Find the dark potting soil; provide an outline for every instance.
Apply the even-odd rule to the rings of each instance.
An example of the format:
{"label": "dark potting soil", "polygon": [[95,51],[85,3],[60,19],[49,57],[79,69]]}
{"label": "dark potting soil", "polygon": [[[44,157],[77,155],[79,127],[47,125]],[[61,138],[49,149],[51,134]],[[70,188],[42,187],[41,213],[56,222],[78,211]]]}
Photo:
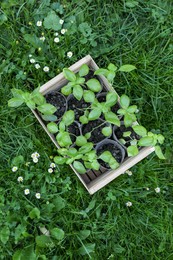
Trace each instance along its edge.
{"label": "dark potting soil", "polygon": [[[135,133],[131,127],[126,127],[123,125],[119,126],[121,127],[117,127],[114,131],[115,134],[118,140],[122,138],[127,142],[127,143],[124,145],[128,147],[130,145],[130,141],[136,139],[138,140],[140,137]],[[129,131],[131,132],[131,135],[127,137],[123,137],[123,133],[126,132]]]}
{"label": "dark potting soil", "polygon": [[83,115],[86,108],[90,106],[90,104],[85,102],[82,98],[80,101],[78,100],[73,96],[72,95],[68,101],[68,110],[73,110],[75,114],[75,119],[78,120],[80,116],[82,116]]}
{"label": "dark potting soil", "polygon": [[72,124],[68,126],[68,131],[70,134],[71,139],[73,143],[75,142],[76,138],[76,137],[80,135],[80,132],[79,127],[77,123],[73,122]]}
{"label": "dark potting soil", "polygon": [[[97,154],[98,156],[105,151],[110,151],[112,155],[117,161],[119,163],[121,162],[122,158],[122,150],[121,152],[120,148],[113,144],[109,143],[105,144],[104,144],[97,150]],[[108,169],[110,169],[109,165],[107,165],[109,164],[105,162],[100,159],[98,160],[100,164],[104,167]]]}
{"label": "dark potting soil", "polygon": [[[111,106],[111,111],[115,113],[117,113],[117,112],[120,108],[120,104],[119,106],[118,101],[112,108]],[[106,95],[103,95],[98,97],[97,96],[97,100],[100,102],[105,102],[106,100]]]}
{"label": "dark potting soil", "polygon": [[91,137],[87,140],[94,143],[97,143],[105,139],[106,137],[101,133],[103,132],[101,132],[104,127],[108,125],[107,123],[102,121],[103,120],[98,119],[96,120],[88,122],[85,126],[84,124],[82,130],[83,135],[84,135],[89,132],[91,132]]}
{"label": "dark potting soil", "polygon": [[94,71],[93,70],[89,70],[89,73],[84,77],[86,82],[87,81],[90,79],[94,78],[99,80],[99,79],[95,74],[94,76]]}
{"label": "dark potting soil", "polygon": [[57,118],[61,118],[65,112],[66,110],[66,99],[62,94],[57,91],[52,91],[52,92],[45,95],[46,101],[57,108],[57,111],[53,114],[57,116]]}

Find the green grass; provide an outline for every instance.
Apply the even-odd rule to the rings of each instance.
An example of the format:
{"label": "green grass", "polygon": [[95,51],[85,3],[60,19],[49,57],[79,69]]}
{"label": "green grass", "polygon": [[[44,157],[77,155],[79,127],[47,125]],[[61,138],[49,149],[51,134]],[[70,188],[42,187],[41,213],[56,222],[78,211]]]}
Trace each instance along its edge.
{"label": "green grass", "polygon": [[[173,125],[172,117],[173,111],[173,94],[172,85],[173,61],[172,21],[173,9],[171,0],[160,1],[152,0],[144,1],[140,0],[136,1],[125,0],[115,1],[61,1],[65,7],[61,18],[65,20],[71,15],[75,20],[73,28],[69,27],[67,33],[60,37],[60,44],[53,43],[54,31],[42,28],[36,26],[36,21],[44,19],[47,15],[50,1],[30,1],[3,0],[1,4],[0,27],[0,54],[1,58],[0,71],[0,78],[1,82],[0,91],[1,102],[0,107],[0,178],[1,183],[0,192],[0,259],[11,259],[16,251],[28,256],[28,260],[33,260],[37,254],[37,259],[105,259],[121,260],[132,259],[173,260],[173,230],[172,226],[173,210],[172,196],[173,192],[173,165],[172,161]],[[87,54],[91,55],[100,67],[105,67],[111,62],[117,65],[128,64],[134,64],[138,69],[128,74],[122,73],[117,74],[114,86],[119,94],[126,93],[139,108],[139,120],[148,130],[152,129],[163,134],[166,138],[163,149],[167,159],[162,162],[153,154],[132,168],[133,176],[123,175],[92,196],[89,195],[69,167],[60,167],[51,176],[47,171],[50,161],[50,156],[55,153],[55,148],[30,111],[25,106],[16,109],[8,108],[7,103],[11,96],[10,89],[14,87],[30,91],[57,75],[63,68],[69,66]],[[58,227],[65,232],[63,240],[58,240],[52,237],[42,248],[35,242],[35,238],[41,235],[39,226],[44,226],[49,230]],[[40,38],[42,31],[47,39],[42,45],[42,50],[38,51],[38,44],[24,41],[24,34],[34,34]],[[21,154],[25,159],[16,173],[11,172],[13,158]],[[25,166],[26,161],[31,161],[31,154],[37,150],[41,156],[38,163]],[[85,38],[79,28],[81,24],[84,31],[87,22],[91,31],[84,42],[80,42]],[[29,60],[29,53],[41,64],[41,69],[36,70]],[[32,218],[28,216],[33,208],[38,208],[41,216]],[[24,176],[24,184],[19,184],[16,180],[19,175]],[[28,187],[31,191],[30,196],[25,196],[23,190]],[[42,69],[46,65],[50,67],[50,72],[46,74]],[[35,198],[34,192],[41,192],[41,200]],[[73,51],[73,56],[69,59],[65,54],[69,51]],[[132,207],[126,207],[126,201],[132,201]],[[155,187],[160,187],[161,193],[155,193]],[[17,257],[13,259],[24,259],[24,257]],[[135,4],[129,9],[129,4]]]}

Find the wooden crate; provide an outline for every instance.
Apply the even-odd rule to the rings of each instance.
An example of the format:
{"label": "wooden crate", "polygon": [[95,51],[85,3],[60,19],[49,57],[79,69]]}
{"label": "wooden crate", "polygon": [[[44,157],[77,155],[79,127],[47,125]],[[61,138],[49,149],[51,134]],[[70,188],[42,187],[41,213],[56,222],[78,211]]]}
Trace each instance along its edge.
{"label": "wooden crate", "polygon": [[[147,156],[154,151],[154,147],[145,147],[140,150],[139,154],[133,157],[128,158],[120,165],[118,169],[114,170],[100,171],[102,170],[96,171],[90,170],[92,171],[85,173],[87,174],[80,174],[74,169],[72,165],[70,165],[73,170],[83,184],[90,194],[93,194],[100,189],[122,174]],[[53,90],[58,90],[67,83],[67,81],[64,77],[63,73],[61,73],[40,87],[40,92],[44,95]],[[99,68],[90,55],[87,55],[87,56],[83,58],[68,68],[76,73],[80,70],[81,65],[86,64],[92,69],[95,70]],[[48,131],[43,121],[39,116],[33,109],[32,111],[50,138],[57,148],[59,148],[59,146],[54,136],[48,132]],[[104,76],[99,76],[100,79],[104,85],[105,89],[107,89],[107,91],[115,91],[110,85],[107,80]]]}

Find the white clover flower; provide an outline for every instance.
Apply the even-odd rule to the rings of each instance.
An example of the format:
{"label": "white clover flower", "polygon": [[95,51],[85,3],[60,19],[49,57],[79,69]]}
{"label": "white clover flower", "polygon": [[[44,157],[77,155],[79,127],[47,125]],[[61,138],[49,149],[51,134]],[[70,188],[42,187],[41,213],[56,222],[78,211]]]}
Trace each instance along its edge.
{"label": "white clover flower", "polygon": [[38,158],[34,157],[36,158],[33,158],[33,162],[36,163],[38,162]]}
{"label": "white clover flower", "polygon": [[126,173],[130,176],[132,176],[132,172],[129,170],[127,170]]}
{"label": "white clover flower", "polygon": [[52,167],[51,169],[50,167],[48,170],[49,173],[52,173],[53,171]]}
{"label": "white clover flower", "polygon": [[43,36],[39,38],[40,40],[44,42],[45,41],[45,37]]}
{"label": "white clover flower", "polygon": [[50,166],[50,168],[55,168],[56,167],[55,163],[51,163]]}
{"label": "white clover flower", "polygon": [[41,155],[37,152],[35,152],[31,154],[31,158],[39,158],[40,156]]}
{"label": "white clover flower", "polygon": [[61,29],[61,34],[65,34],[66,33],[66,29]]}
{"label": "white clover flower", "polygon": [[146,189],[148,192],[150,190],[147,186]]}
{"label": "white clover flower", "polygon": [[40,193],[36,193],[35,196],[38,200],[39,199],[41,198],[41,194]]}
{"label": "white clover flower", "polygon": [[126,204],[127,207],[131,207],[132,206],[132,202],[128,201]]}
{"label": "white clover flower", "polygon": [[70,50],[68,53],[67,51],[67,57],[71,58],[73,54]]}
{"label": "white clover flower", "polygon": [[47,66],[46,65],[43,69],[44,72],[49,72],[49,67]]}
{"label": "white clover flower", "polygon": [[156,189],[155,187],[155,192],[158,193],[160,193],[160,188],[158,186]]}
{"label": "white clover flower", "polygon": [[25,189],[24,192],[25,196],[26,195],[30,194],[30,190],[29,189]]}
{"label": "white clover flower", "polygon": [[64,21],[63,19],[60,19],[59,22],[61,25],[65,22]]}
{"label": "white clover flower", "polygon": [[16,172],[18,169],[17,165],[16,167],[15,165],[12,169],[13,172]]}
{"label": "white clover flower", "polygon": [[32,54],[27,55],[30,57],[32,57]]}
{"label": "white clover flower", "polygon": [[55,39],[54,37],[54,42],[57,43],[60,41],[58,37],[56,37]]}
{"label": "white clover flower", "polygon": [[42,26],[42,21],[37,21],[36,25],[39,27]]}
{"label": "white clover flower", "polygon": [[38,49],[39,53],[42,49],[40,46]]}
{"label": "white clover flower", "polygon": [[21,176],[20,175],[17,179],[18,182],[23,182],[23,177]]}
{"label": "white clover flower", "polygon": [[40,68],[40,65],[39,64],[35,64],[35,68],[38,69]]}
{"label": "white clover flower", "polygon": [[30,63],[32,63],[32,64],[36,62],[35,59],[31,58],[33,59],[30,59]]}
{"label": "white clover flower", "polygon": [[57,31],[56,33],[55,31],[54,36],[58,36],[59,35]]}

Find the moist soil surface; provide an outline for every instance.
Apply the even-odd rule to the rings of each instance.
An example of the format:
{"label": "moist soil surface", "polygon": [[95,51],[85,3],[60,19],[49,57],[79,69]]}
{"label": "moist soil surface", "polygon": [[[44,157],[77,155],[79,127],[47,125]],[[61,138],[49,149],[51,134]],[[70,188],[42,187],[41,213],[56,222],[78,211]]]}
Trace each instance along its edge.
{"label": "moist soil surface", "polygon": [[[116,128],[114,131],[115,134],[118,140],[122,138],[126,141],[125,147],[126,145],[127,147],[130,146],[130,141],[136,139],[138,140],[140,137],[135,133],[131,127],[125,127],[124,125],[120,125],[122,126]],[[127,137],[123,137],[123,133],[126,132],[129,131],[131,132],[131,135]]]}
{"label": "moist soil surface", "polygon": [[101,133],[103,132],[101,132],[104,127],[110,125],[106,123],[99,119],[96,120],[92,121],[90,121],[85,125],[83,125],[82,130],[83,135],[84,135],[89,132],[91,132],[91,136],[88,140],[89,142],[93,142],[95,144],[105,139],[106,137]]}
{"label": "moist soil surface", "polygon": [[61,118],[65,112],[66,110],[66,99],[61,93],[57,91],[54,91],[45,95],[46,101],[57,108],[57,111],[53,114],[57,116],[57,118]]}
{"label": "moist soil surface", "polygon": [[80,135],[80,130],[78,124],[75,122],[72,123],[72,124],[68,126],[68,131],[70,134],[71,139],[73,143],[75,142],[76,138],[76,137]]}
{"label": "moist soil surface", "polygon": [[84,110],[88,107],[90,106],[90,104],[85,102],[82,98],[80,101],[78,100],[72,95],[68,101],[68,110],[73,110],[75,114],[75,120],[79,120],[79,117],[83,115],[84,114]]}
{"label": "moist soil surface", "polygon": [[[112,155],[117,161],[119,163],[121,163],[122,157],[122,152],[119,147],[118,148],[115,144],[109,143],[105,144],[104,144],[98,148],[97,153],[98,156],[105,151],[110,151]],[[108,169],[110,169],[109,165],[107,165],[109,164],[105,162],[99,159],[100,160],[98,160],[100,164],[104,167]]]}

